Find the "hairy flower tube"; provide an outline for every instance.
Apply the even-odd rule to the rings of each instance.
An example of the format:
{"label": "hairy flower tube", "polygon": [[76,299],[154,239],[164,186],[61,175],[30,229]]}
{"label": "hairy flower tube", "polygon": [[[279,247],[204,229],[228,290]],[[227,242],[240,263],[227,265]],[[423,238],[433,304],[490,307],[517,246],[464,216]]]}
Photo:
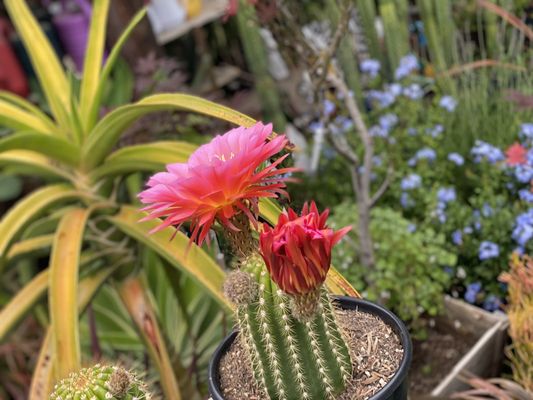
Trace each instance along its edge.
{"label": "hairy flower tube", "polygon": [[316,205],[313,201],[311,205],[305,204],[300,217],[291,209],[281,214],[277,224],[274,228],[265,225],[260,237],[260,250],[272,280],[286,293],[294,295],[304,295],[316,290],[322,285],[330,268],[332,248],[352,227],[345,227],[336,232],[326,226],[326,221],[329,214],[329,210],[319,213]]}
{"label": "hairy flower tube", "polygon": [[289,142],[283,134],[270,139],[272,124],[263,125],[260,121],[250,128],[240,127],[233,129],[221,136],[217,136],[209,143],[201,146],[191,155],[187,163],[167,164],[167,171],[158,173],[151,177],[147,184],[148,188],[139,194],[141,202],[148,205],[142,210],[150,212],[144,220],[164,218],[164,222],[153,231],[161,230],[169,226],[180,227],[186,220],[191,222],[191,240],[202,244],[215,220],[231,230],[239,230],[230,220],[236,215],[242,213],[255,223],[258,211],[258,199],[262,197],[274,198],[286,194],[284,181],[288,179],[280,176],[294,170],[294,168],[276,168],[288,155],[284,155],[269,165],[268,160],[279,153]]}

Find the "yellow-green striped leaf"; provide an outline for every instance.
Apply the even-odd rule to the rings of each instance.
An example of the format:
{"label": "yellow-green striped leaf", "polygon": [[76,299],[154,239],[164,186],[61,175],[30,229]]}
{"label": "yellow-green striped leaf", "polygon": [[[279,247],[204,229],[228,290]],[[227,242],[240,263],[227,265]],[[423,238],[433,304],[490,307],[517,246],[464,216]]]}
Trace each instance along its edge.
{"label": "yellow-green striped leaf", "polygon": [[70,373],[79,369],[81,365],[81,354],[79,338],[79,327],[77,302],[78,294],[78,277],[81,251],[85,226],[90,211],[86,209],[72,209],[61,220],[55,235],[50,259],[49,304],[51,325],[53,332],[54,351],[58,361],[55,369],[56,379],[62,379]]}
{"label": "yellow-green striped leaf", "polygon": [[87,118],[87,123],[86,127],[88,132],[91,132],[96,122],[101,104],[102,98],[107,81],[124,45],[131,33],[146,14],[147,9],[144,8],[137,12],[119,38],[115,44],[108,57],[104,67],[101,73],[100,79],[97,90],[95,94],[94,99],[91,105],[91,109]]}
{"label": "yellow-green striped leaf", "polygon": [[239,112],[207,100],[192,95],[177,93],[179,94],[158,94],[147,97],[134,104],[119,107],[104,117],[95,127],[84,146],[82,152],[83,165],[87,171],[99,165],[104,160],[118,140],[125,129],[137,119],[151,112],[175,109],[176,110],[188,111],[202,114],[244,126],[250,126],[254,124],[255,120]]}
{"label": "yellow-green striped leaf", "polygon": [[[51,327],[49,327],[40,349],[39,356],[33,373],[28,400],[40,400],[47,399],[52,389],[53,379],[53,368],[56,361],[55,355],[53,351],[52,340],[53,336]],[[78,297],[78,311],[80,316],[102,285],[116,269],[116,265],[105,269],[94,274],[84,278],[80,283]]]}
{"label": "yellow-green striped leaf", "polygon": [[38,252],[44,251],[50,248],[52,244],[54,236],[53,234],[49,234],[35,237],[21,241],[17,242],[12,245],[7,253],[5,261],[7,264],[12,262],[18,258],[24,256]]}
{"label": "yellow-green striped leaf", "polygon": [[6,335],[12,328],[45,293],[48,287],[48,270],[45,270],[37,275],[16,294],[5,307],[0,310],[0,342],[2,342]]}
{"label": "yellow-green striped leaf", "polygon": [[165,399],[181,400],[181,396],[178,383],[176,379],[165,341],[162,334],[153,308],[146,295],[146,290],[138,277],[132,277],[121,283],[117,289],[124,304],[136,326],[160,375],[160,382]]}
{"label": "yellow-green striped leaf", "polygon": [[0,140],[0,152],[11,150],[29,150],[75,166],[80,162],[80,151],[78,147],[65,139],[58,137],[44,135],[34,132],[17,132],[6,137]]}
{"label": "yellow-green striped leaf", "polygon": [[142,171],[156,171],[163,170],[167,164],[187,161],[191,153],[195,151],[198,146],[185,142],[171,141],[156,142],[131,146],[120,149],[111,154],[100,167],[96,168],[91,174],[92,181],[97,181],[102,178],[120,174],[125,174]]}
{"label": "yellow-green striped leaf", "polygon": [[98,90],[104,50],[105,45],[106,27],[110,1],[108,0],[94,0],[93,5],[91,19],[90,31],[85,56],[82,82],[80,92],[80,110],[82,125],[85,130],[88,128],[90,111]]}
{"label": "yellow-green striped leaf", "polygon": [[16,130],[33,130],[44,135],[51,135],[56,131],[55,127],[51,126],[44,120],[28,110],[25,110],[9,102],[0,99],[0,126],[4,126]]}
{"label": "yellow-green striped leaf", "polygon": [[72,178],[66,171],[56,166],[57,163],[51,160],[51,159],[36,152],[25,150],[8,150],[0,153],[0,167],[19,167],[33,176],[54,177],[62,179],[71,180]]}
{"label": "yellow-green striped leaf", "polygon": [[41,29],[39,24],[31,12],[25,1],[19,0],[4,0],[4,4],[15,27],[22,40],[29,55],[42,88],[52,111],[56,119],[64,129],[68,127],[68,117],[66,111],[69,107],[70,99],[70,93],[68,83],[62,67],[52,47]]}
{"label": "yellow-green striped leaf", "polygon": [[[107,219],[128,235],[153,250],[175,267],[181,269],[204,288],[215,299],[224,307],[231,308],[230,304],[223,295],[222,288],[225,274],[214,260],[202,249],[194,244],[189,245],[189,238],[181,232],[176,232],[172,227],[152,234],[148,233],[162,221],[156,220],[139,222],[146,214],[139,211],[133,207],[123,206],[118,214]],[[174,234],[174,238],[170,240]]]}
{"label": "yellow-green striped leaf", "polygon": [[4,257],[8,246],[25,225],[46,209],[57,202],[69,200],[81,196],[78,192],[70,186],[66,184],[59,184],[57,185],[51,185],[35,191],[16,203],[4,216],[0,223],[0,257]]}

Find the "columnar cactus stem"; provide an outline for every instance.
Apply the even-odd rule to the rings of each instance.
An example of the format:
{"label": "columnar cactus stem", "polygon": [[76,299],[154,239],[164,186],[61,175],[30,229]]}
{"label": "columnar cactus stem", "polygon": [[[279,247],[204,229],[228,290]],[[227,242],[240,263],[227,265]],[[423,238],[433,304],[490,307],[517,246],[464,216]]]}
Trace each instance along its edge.
{"label": "columnar cactus stem", "polygon": [[251,274],[258,283],[258,297],[247,305],[237,305],[237,318],[242,340],[250,356],[256,381],[261,384],[272,400],[290,400],[294,399],[315,400],[333,399],[335,395],[342,391],[346,381],[351,374],[351,363],[348,350],[333,317],[333,310],[324,288],[320,295],[320,302],[314,316],[306,321],[299,321],[291,308],[291,297],[278,288],[276,284],[270,279],[263,261],[257,254],[242,262],[241,270]]}
{"label": "columnar cactus stem", "polygon": [[148,400],[152,397],[142,382],[124,368],[115,366],[103,366],[98,364],[90,368],[85,368],[75,373],[74,372],[54,386],[54,391],[50,396],[50,400],[69,400],[73,399],[100,400]]}

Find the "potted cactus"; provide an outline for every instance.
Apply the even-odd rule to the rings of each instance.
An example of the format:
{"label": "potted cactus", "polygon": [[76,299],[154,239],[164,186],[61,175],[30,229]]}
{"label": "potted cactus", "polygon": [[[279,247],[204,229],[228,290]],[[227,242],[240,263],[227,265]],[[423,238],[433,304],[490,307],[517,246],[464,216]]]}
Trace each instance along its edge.
{"label": "potted cactus", "polygon": [[295,169],[279,167],[289,154],[277,157],[289,145],[286,136],[272,133],[272,126],[258,123],[250,128],[240,127],[214,139],[194,152],[186,163],[168,164],[167,170],[151,177],[145,190],[139,196],[148,212],[146,219],[164,218],[164,222],[155,230],[187,223],[191,233],[191,240],[199,244],[209,240],[209,230],[217,221],[233,252],[235,262],[224,283],[224,294],[234,305],[237,330],[225,339],[213,356],[209,369],[209,389],[214,400],[247,398],[285,400],[307,399],[311,400],[364,398],[381,399],[406,399],[406,378],[411,356],[411,344],[405,327],[393,314],[379,306],[359,299],[331,297],[324,285],[330,265],[332,247],[350,230],[349,226],[336,232],[327,227],[327,211],[320,213],[314,203],[304,205],[301,215],[290,209],[281,214],[275,227],[258,222],[260,199],[285,195],[285,183]]}

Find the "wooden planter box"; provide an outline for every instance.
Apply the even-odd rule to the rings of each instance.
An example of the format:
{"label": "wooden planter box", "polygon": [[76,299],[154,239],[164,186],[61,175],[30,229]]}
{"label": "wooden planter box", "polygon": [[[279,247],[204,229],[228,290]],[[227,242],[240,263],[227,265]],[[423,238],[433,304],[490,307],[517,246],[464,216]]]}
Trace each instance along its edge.
{"label": "wooden planter box", "polygon": [[479,337],[476,343],[461,359],[449,373],[431,393],[431,395],[444,397],[468,388],[458,377],[460,372],[466,370],[480,377],[491,377],[498,376],[504,355],[503,351],[507,337],[508,319],[504,313],[491,313],[460,300],[446,296],[445,301],[446,314],[444,318],[455,325],[460,324],[462,328],[467,330]]}

